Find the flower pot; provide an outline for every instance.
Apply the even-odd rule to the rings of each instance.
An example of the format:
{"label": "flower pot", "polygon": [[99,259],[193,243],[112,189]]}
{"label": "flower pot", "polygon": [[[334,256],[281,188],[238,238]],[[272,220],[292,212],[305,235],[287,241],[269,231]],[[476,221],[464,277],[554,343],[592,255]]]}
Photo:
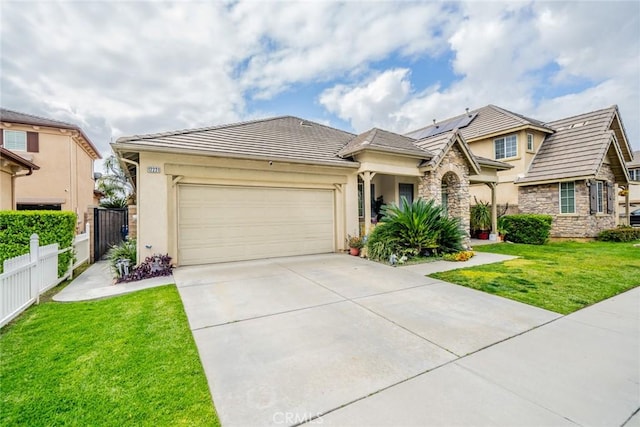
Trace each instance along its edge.
{"label": "flower pot", "polygon": [[487,231],[482,231],[478,233],[478,238],[482,240],[488,240],[489,238],[489,232]]}
{"label": "flower pot", "polygon": [[357,256],[359,255],[360,251],[360,249],[358,248],[352,248],[354,247],[350,248],[350,255]]}

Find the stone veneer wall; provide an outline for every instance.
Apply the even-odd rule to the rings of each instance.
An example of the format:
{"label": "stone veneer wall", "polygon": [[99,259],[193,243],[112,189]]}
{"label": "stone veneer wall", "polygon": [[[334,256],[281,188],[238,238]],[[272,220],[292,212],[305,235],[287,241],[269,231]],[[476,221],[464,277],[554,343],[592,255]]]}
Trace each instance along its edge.
{"label": "stone veneer wall", "polygon": [[[575,192],[576,210],[575,214],[560,214],[559,195],[559,183],[530,186],[519,187],[519,199],[518,204],[521,213],[549,214],[553,217],[551,237],[562,238],[595,238],[600,231],[615,227],[615,211],[611,215],[606,213],[591,215],[590,211],[589,188],[585,180],[575,181]],[[596,179],[614,183],[615,177],[609,165],[604,163]],[[614,185],[614,191],[618,191]]]}
{"label": "stone veneer wall", "polygon": [[446,177],[445,183],[457,181],[452,191],[450,191],[448,196],[450,216],[459,217],[462,225],[466,233],[465,238],[463,243],[469,246],[470,240],[469,222],[470,218],[469,189],[469,166],[466,158],[457,145],[454,145],[445,156],[441,162],[439,167],[434,171],[425,173],[420,182],[418,188],[418,196],[426,200],[435,199],[439,205],[441,201],[441,190],[443,177],[448,173],[452,173],[456,175],[457,179],[453,181],[450,176]]}

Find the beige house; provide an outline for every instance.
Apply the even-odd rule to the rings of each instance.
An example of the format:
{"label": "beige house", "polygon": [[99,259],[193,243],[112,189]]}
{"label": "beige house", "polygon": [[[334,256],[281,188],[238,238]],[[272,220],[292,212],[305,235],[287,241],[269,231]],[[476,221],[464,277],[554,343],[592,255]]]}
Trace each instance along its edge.
{"label": "beige house", "polygon": [[501,162],[474,156],[459,133],[453,129],[421,140],[376,129],[357,135],[294,117],[279,117],[216,127],[120,138],[112,147],[130,176],[137,193],[137,230],[139,258],[155,253],[169,253],[179,265],[184,265],[331,252],[344,250],[347,236],[365,232],[375,220],[374,201],[382,197],[385,203],[399,202],[400,198],[434,197],[446,206],[449,215],[461,218],[463,226],[468,230],[470,184],[486,184],[495,190],[498,172],[512,167]]}
{"label": "beige house", "polygon": [[640,151],[635,151],[633,154],[633,160],[626,164],[629,173],[630,181],[626,191],[621,192],[619,200],[620,210],[623,214],[621,219],[623,224],[629,224],[629,220],[624,214],[626,205],[628,204],[630,210],[632,211],[640,208]]}
{"label": "beige house", "polygon": [[[489,105],[406,134],[418,140],[440,129],[456,128],[474,154],[509,164],[513,168],[498,172],[497,203],[504,208],[508,205],[510,213],[535,213],[553,215],[552,238],[594,238],[600,230],[613,227],[617,224],[619,213],[617,195],[621,187],[626,188],[629,184],[629,176],[625,164],[633,157],[617,106],[547,123],[526,117],[495,106]],[[480,200],[491,202],[491,193],[487,186],[471,185],[470,194]]]}
{"label": "beige house", "polygon": [[16,154],[0,146],[0,210],[15,210],[15,181],[19,178],[31,176],[34,170],[38,170],[39,167]]}
{"label": "beige house", "polygon": [[[95,180],[94,182],[93,161],[102,157],[83,131],[75,125],[0,108],[0,146],[27,161],[38,165],[41,169],[28,179],[14,179],[15,202],[12,207],[19,210],[43,209],[72,211],[78,215],[78,228],[82,231],[88,206],[93,205]],[[7,185],[3,174],[3,188]]]}

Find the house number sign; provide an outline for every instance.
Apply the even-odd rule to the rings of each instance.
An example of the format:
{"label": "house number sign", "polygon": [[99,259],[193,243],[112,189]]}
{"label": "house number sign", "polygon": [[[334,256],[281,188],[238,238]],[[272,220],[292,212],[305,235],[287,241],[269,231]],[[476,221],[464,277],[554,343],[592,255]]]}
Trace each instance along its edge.
{"label": "house number sign", "polygon": [[161,168],[158,166],[150,166],[147,168],[147,172],[150,173],[159,173],[161,172]]}

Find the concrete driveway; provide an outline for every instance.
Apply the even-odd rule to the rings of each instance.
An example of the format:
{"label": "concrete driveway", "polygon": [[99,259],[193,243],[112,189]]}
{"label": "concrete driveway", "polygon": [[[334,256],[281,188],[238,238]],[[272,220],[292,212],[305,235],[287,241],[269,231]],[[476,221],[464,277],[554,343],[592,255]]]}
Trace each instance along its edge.
{"label": "concrete driveway", "polygon": [[[338,425],[444,425],[461,424],[522,425],[575,425],[559,411],[553,411],[553,403],[541,404],[508,390],[519,381],[506,375],[503,381],[516,383],[507,387],[489,381],[484,376],[501,375],[499,363],[513,363],[509,355],[499,354],[496,362],[470,359],[500,346],[478,351],[557,319],[560,315],[512,301],[425,277],[405,268],[394,268],[344,255],[330,254],[178,268],[174,275],[195,339],[219,416],[223,426],[294,425],[305,422]],[[534,345],[516,356],[525,359],[537,350]],[[491,411],[477,411],[487,405],[496,405]],[[623,409],[632,404],[623,399]]]}

